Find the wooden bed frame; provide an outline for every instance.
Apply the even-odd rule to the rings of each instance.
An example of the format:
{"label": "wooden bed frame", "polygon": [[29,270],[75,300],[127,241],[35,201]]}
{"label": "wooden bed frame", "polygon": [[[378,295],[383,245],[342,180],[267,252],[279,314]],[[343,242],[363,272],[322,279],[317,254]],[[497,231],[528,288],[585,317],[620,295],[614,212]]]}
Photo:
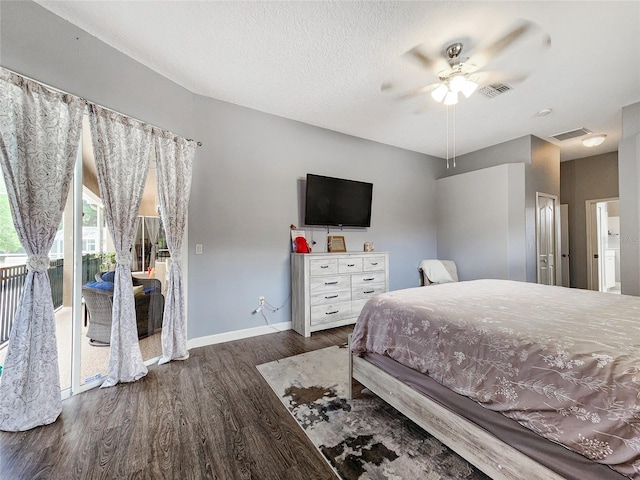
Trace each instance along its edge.
{"label": "wooden bed frame", "polygon": [[[348,398],[353,398],[358,391],[359,384],[367,388],[462,457],[495,480],[520,480],[525,477],[529,480],[565,480],[561,476],[505,443],[483,429],[426,396],[416,391],[386,372],[356,355],[349,354],[349,383]],[[351,336],[349,336],[349,348],[351,345]]]}

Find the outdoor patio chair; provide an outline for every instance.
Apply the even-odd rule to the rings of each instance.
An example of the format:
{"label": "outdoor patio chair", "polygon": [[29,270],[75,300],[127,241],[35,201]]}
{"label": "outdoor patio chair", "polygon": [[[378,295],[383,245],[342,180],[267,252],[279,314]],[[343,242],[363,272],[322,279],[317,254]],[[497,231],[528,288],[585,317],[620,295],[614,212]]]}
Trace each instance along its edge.
{"label": "outdoor patio chair", "polygon": [[[88,327],[86,336],[90,338],[90,343],[94,345],[110,345],[112,319],[113,291],[104,290],[85,285],[82,289],[84,299],[88,314]],[[164,296],[160,293],[161,285],[160,281],[156,279],[138,279],[132,278],[134,286],[143,285],[146,293],[135,296],[135,307],[138,338],[143,338],[154,333],[156,329],[161,327],[164,304]]]}

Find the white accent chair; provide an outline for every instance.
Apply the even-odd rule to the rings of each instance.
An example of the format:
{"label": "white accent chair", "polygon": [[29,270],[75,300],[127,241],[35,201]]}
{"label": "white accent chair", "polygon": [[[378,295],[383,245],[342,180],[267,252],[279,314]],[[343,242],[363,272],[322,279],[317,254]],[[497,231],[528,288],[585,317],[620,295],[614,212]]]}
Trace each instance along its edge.
{"label": "white accent chair", "polygon": [[421,286],[428,286],[442,283],[455,282],[459,281],[455,262],[451,260],[443,260],[429,259],[421,261],[418,268],[420,275]]}

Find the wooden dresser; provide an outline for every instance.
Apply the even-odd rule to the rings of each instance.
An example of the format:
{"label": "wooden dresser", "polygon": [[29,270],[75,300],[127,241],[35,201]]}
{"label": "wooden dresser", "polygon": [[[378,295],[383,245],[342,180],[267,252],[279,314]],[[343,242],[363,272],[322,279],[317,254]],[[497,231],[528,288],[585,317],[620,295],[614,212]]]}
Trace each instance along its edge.
{"label": "wooden dresser", "polygon": [[346,253],[329,253],[291,254],[292,312],[292,327],[298,333],[306,337],[310,336],[311,332],[355,323],[365,303],[375,295],[388,291],[388,252],[348,252]]}

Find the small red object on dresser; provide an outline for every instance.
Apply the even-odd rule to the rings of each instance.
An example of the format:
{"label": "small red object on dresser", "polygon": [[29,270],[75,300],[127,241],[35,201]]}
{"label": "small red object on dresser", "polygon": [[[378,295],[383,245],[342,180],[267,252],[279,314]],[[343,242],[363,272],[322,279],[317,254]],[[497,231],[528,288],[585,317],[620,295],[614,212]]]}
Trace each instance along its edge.
{"label": "small red object on dresser", "polygon": [[312,250],[309,246],[305,238],[303,237],[296,237],[294,241],[296,246],[296,253],[310,253]]}

